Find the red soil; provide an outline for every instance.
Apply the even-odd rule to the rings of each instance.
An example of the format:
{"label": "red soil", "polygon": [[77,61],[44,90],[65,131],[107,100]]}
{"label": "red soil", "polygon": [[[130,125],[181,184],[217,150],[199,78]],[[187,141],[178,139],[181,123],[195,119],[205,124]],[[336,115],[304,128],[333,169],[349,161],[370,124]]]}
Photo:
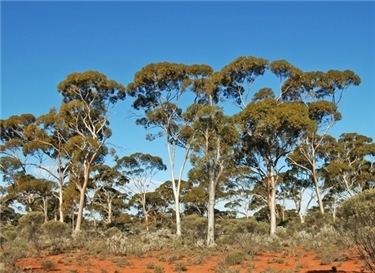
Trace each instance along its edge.
{"label": "red soil", "polygon": [[[178,257],[180,259],[171,261],[170,258],[171,253],[153,253],[146,257],[111,257],[103,258],[97,257],[81,252],[75,252],[37,258],[25,258],[21,259],[17,262],[17,266],[25,272],[29,272],[42,273],[47,272],[106,273],[150,273],[157,272],[152,268],[152,264],[162,267],[166,273],[176,272],[176,263],[181,262],[186,265],[186,272],[197,273],[204,273],[215,272],[215,268],[224,260],[225,254],[220,254],[206,257],[202,259],[194,255]],[[298,255],[284,257],[280,254],[265,253],[255,256],[252,261],[244,261],[239,265],[229,267],[240,270],[241,273],[247,273],[249,269],[253,267],[252,273],[259,273],[267,269],[281,270],[298,269],[300,273],[325,273],[334,272],[331,267],[336,266],[337,272],[346,273],[356,273],[363,272],[363,265],[353,256],[345,261],[335,263],[323,266],[314,253],[310,252],[303,252],[302,255]],[[46,265],[45,261],[51,261],[54,267],[48,270],[44,269]]]}

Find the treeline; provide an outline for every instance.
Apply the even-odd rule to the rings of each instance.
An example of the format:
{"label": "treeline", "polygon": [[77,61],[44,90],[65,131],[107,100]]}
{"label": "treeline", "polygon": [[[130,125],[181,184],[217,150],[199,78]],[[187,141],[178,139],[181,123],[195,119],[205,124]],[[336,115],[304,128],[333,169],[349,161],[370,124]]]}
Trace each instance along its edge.
{"label": "treeline", "polygon": [[[79,232],[84,218],[110,226],[128,222],[139,215],[147,230],[152,224],[173,221],[177,238],[182,235],[181,218],[192,213],[207,217],[207,246],[215,245],[215,216],[220,215],[249,217],[255,210],[255,216],[270,223],[270,235],[275,233],[277,224],[285,220],[286,214],[296,215],[304,223],[304,212],[315,202],[320,215],[331,214],[334,220],[337,206],[346,198],[373,187],[375,179],[374,163],[375,145],[371,138],[355,133],[344,133],[337,139],[329,135],[329,131],[341,117],[338,106],[346,90],[360,84],[360,77],[350,70],[303,71],[284,60],[273,61],[252,57],[239,57],[217,72],[207,65],[189,65],[163,62],[147,65],[136,73],[132,82],[126,86],[108,78],[100,72],[92,71],[71,74],[57,86],[62,99],[60,107],[38,117],[31,114],[14,115],[0,121],[1,134],[0,167],[5,184],[1,189],[0,210],[2,223],[13,223],[19,218],[14,208],[20,204],[28,211],[44,211],[45,220],[56,219],[62,222],[71,222],[75,233]],[[120,155],[106,144],[111,135],[109,115],[111,109],[119,100],[133,99],[133,107],[140,113],[136,123],[146,128],[146,138],[151,141],[161,138],[165,145],[167,162],[155,155],[140,153]],[[255,80],[267,74],[273,75],[281,83],[277,90],[265,87],[254,92]],[[169,170],[170,179],[154,189],[152,180],[156,172]],[[238,111],[233,115],[227,115],[224,109],[228,104],[236,105]],[[285,202],[294,204],[294,210],[285,211]],[[215,207],[219,200],[221,204],[222,212]]]}

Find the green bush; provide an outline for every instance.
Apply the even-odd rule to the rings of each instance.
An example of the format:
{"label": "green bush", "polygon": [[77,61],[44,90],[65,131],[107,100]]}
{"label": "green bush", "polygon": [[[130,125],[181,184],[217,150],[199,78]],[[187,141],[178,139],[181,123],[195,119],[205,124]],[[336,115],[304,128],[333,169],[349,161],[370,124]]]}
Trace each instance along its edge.
{"label": "green bush", "polygon": [[370,189],[359,194],[343,202],[338,211],[338,219],[337,224],[354,242],[361,256],[366,263],[369,269],[375,272],[375,189]]}
{"label": "green bush", "polygon": [[224,261],[226,265],[237,265],[241,263],[245,258],[245,254],[241,252],[232,252],[234,253],[230,253],[225,257]]}
{"label": "green bush", "polygon": [[106,231],[105,229],[104,236],[107,238],[117,235],[121,233],[121,230],[116,227],[112,227],[108,228]]}
{"label": "green bush", "polygon": [[185,236],[189,238],[192,238],[194,241],[198,239],[203,239],[206,237],[207,231],[207,218],[193,214],[192,215],[188,215],[183,218],[182,221],[182,225],[184,237]]}
{"label": "green bush", "polygon": [[333,219],[331,215],[327,213],[323,215],[321,213],[319,210],[312,210],[314,211],[309,211],[305,217],[305,222],[303,225],[304,230],[305,230],[312,233],[317,232],[323,227],[329,225],[333,225]]}
{"label": "green bush", "polygon": [[269,230],[269,226],[267,223],[259,221],[253,218],[245,219],[247,218],[241,218],[237,219],[224,219],[220,221],[218,221],[219,224],[218,233],[225,234],[225,235],[242,233],[263,234],[268,234]]}
{"label": "green bush", "polygon": [[1,227],[0,232],[0,236],[3,244],[5,242],[14,241],[16,239],[17,235],[16,227],[15,227],[11,225],[9,225]]}
{"label": "green bush", "polygon": [[63,245],[65,240],[70,236],[69,233],[69,228],[68,224],[57,221],[52,220],[47,222],[42,225],[42,229],[49,240],[51,244],[53,253],[57,253],[63,249]]}
{"label": "green bush", "polygon": [[44,221],[44,214],[40,212],[29,212],[29,213],[23,216],[19,219],[19,227],[21,231],[21,235],[29,242],[33,244],[34,248],[39,252],[41,248],[41,239],[42,231],[41,227]]}

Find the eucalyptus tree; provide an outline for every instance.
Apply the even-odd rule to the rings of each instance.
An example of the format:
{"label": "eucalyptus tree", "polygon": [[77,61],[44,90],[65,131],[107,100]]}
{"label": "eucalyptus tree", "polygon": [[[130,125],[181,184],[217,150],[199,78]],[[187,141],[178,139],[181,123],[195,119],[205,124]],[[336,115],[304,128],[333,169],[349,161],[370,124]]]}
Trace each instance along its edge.
{"label": "eucalyptus tree", "polygon": [[[310,119],[315,122],[315,125],[305,136],[298,147],[289,158],[292,163],[310,173],[310,177],[313,184],[321,213],[324,214],[324,207],[320,190],[324,187],[322,179],[319,175],[319,169],[321,169],[323,163],[321,149],[322,144],[330,129],[337,121],[342,118],[338,110],[338,105],[343,95],[343,91],[352,85],[356,86],[360,84],[360,77],[353,72],[349,70],[340,71],[336,70],[330,70],[326,72],[317,71],[309,72],[303,72],[299,71],[287,79],[283,84],[281,88],[281,99],[288,101],[302,101],[308,106]],[[275,75],[279,72],[274,71]]]}
{"label": "eucalyptus tree", "polygon": [[258,181],[263,181],[266,187],[267,201],[270,214],[270,235],[274,234],[276,230],[276,187],[279,179],[279,175],[283,166],[281,163],[295,146],[298,141],[303,135],[305,131],[314,126],[308,115],[308,109],[304,104],[297,102],[281,102],[271,96],[268,96],[262,99],[257,98],[252,103],[248,104],[246,108],[238,114],[236,118],[240,126],[242,134],[241,140],[241,152],[243,156],[240,163],[249,167],[251,172],[259,177]]}
{"label": "eucalyptus tree", "polygon": [[0,149],[0,170],[3,175],[3,181],[11,183],[14,183],[17,176],[26,174],[26,162],[27,158],[24,152],[24,147],[26,142],[26,138],[24,133],[24,129],[31,124],[35,122],[35,117],[31,114],[13,115],[6,119],[0,120],[0,142],[1,140]]}
{"label": "eucalyptus tree", "polygon": [[[299,217],[302,224],[304,223],[304,219],[303,208],[304,210],[303,202],[307,192],[312,186],[309,178],[308,174],[301,174],[301,170],[293,166],[292,168],[285,172],[280,175],[281,183],[279,184],[280,194],[281,195],[290,200],[294,203],[295,209]],[[313,194],[310,194],[310,197],[305,206],[306,210],[308,209],[314,196]]]}
{"label": "eucalyptus tree", "polygon": [[196,94],[197,97],[196,102],[202,103],[203,102],[212,105],[218,104],[223,99],[233,100],[242,110],[247,104],[251,96],[251,88],[256,78],[264,74],[270,64],[266,59],[250,56],[242,56],[237,58],[217,72],[211,73],[209,77],[198,78],[193,84],[193,90]]}
{"label": "eucalyptus tree", "polygon": [[[133,106],[136,110],[144,109],[144,117],[138,119],[136,123],[154,131],[146,136],[148,140],[153,140],[158,137],[163,137],[166,146],[174,198],[174,205],[176,220],[176,235],[181,237],[180,202],[180,197],[181,183],[185,170],[186,165],[191,151],[191,141],[194,136],[185,131],[186,126],[185,121],[182,116],[183,111],[183,107],[181,99],[186,90],[190,88],[194,88],[196,82],[201,81],[211,75],[212,70],[209,66],[203,65],[188,65],[163,62],[161,63],[151,64],[147,65],[136,73],[132,83],[128,84],[128,91],[135,99]],[[177,158],[178,148],[182,148],[182,161],[177,165]]]}
{"label": "eucalyptus tree", "polygon": [[138,153],[134,153],[129,156],[125,156],[117,160],[117,168],[129,181],[131,185],[134,189],[133,194],[133,199],[135,203],[139,203],[141,205],[144,219],[145,223],[145,227],[148,232],[149,229],[149,214],[150,208],[148,205],[148,197],[151,190],[152,182],[153,177],[157,174],[157,172],[166,170],[166,167],[160,157],[148,154]]}
{"label": "eucalyptus tree", "polygon": [[216,197],[216,193],[219,183],[224,182],[230,177],[234,169],[234,146],[238,140],[238,133],[235,127],[232,119],[224,115],[223,111],[219,107],[203,104],[194,104],[188,108],[184,116],[190,123],[190,130],[194,131],[195,137],[192,143],[193,153],[191,156],[191,161],[195,170],[201,173],[203,181],[207,180],[208,197],[207,214],[208,221],[207,230],[207,246],[211,247],[215,245],[215,236],[214,226],[215,222],[214,213]]}
{"label": "eucalyptus tree", "polygon": [[102,214],[106,224],[112,224],[113,220],[113,216],[114,212],[120,211],[126,207],[126,203],[125,202],[127,195],[124,191],[125,185],[129,182],[126,176],[125,176],[117,169],[117,165],[112,167],[104,164],[96,167],[92,185],[94,191],[91,206]]}
{"label": "eucalyptus tree", "polygon": [[343,133],[337,141],[333,141],[324,147],[329,155],[324,168],[324,174],[329,186],[337,189],[341,189],[347,196],[351,197],[369,188],[374,187],[375,181],[375,144],[372,139],[366,136],[355,133]]}
{"label": "eucalyptus tree", "polygon": [[35,122],[24,128],[25,142],[24,151],[32,160],[26,165],[30,165],[38,169],[42,172],[44,177],[48,177],[49,179],[57,184],[58,191],[57,198],[58,199],[59,221],[64,222],[63,203],[63,190],[67,179],[69,167],[69,156],[66,147],[69,137],[68,132],[61,114],[56,109],[52,109],[46,114],[42,115],[35,120]]}
{"label": "eucalyptus tree", "polygon": [[43,179],[39,179],[34,177],[30,175],[19,175],[14,183],[8,187],[8,195],[14,200],[16,200],[23,205],[24,205],[27,211],[42,210],[44,215],[45,222],[48,221],[48,209],[49,199],[53,198],[52,192],[53,186],[53,182]]}
{"label": "eucalyptus tree", "polygon": [[69,175],[80,193],[78,212],[75,232],[80,232],[83,215],[83,211],[85,204],[85,194],[90,181],[94,166],[102,160],[107,151],[105,144],[106,140],[111,136],[111,131],[109,127],[108,113],[112,105],[120,99],[123,99],[125,95],[125,87],[113,80],[108,79],[104,74],[94,71],[88,71],[81,73],[75,73],[68,75],[66,79],[58,84],[58,92],[63,96],[63,104],[61,105],[60,112],[68,135],[70,136],[65,146],[65,149],[69,157]]}

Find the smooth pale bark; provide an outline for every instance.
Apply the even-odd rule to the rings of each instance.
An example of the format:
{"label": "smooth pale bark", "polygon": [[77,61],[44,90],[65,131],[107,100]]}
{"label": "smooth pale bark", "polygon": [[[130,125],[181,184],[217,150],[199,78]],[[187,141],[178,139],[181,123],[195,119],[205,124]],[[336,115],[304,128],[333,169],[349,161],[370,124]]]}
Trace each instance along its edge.
{"label": "smooth pale bark", "polygon": [[323,202],[320,191],[318,183],[318,177],[316,169],[314,164],[312,167],[312,177],[311,177],[313,181],[316,194],[319,207],[321,214],[325,214],[325,212]]}
{"label": "smooth pale bark", "polygon": [[108,216],[107,223],[110,224],[112,223],[112,199],[108,204]]}
{"label": "smooth pale bark", "polygon": [[208,220],[207,231],[207,242],[206,242],[208,247],[212,247],[215,246],[215,235],[214,237],[215,231],[215,226],[214,228],[215,222],[214,216],[215,198],[215,181],[211,180],[209,183],[209,196],[208,205],[207,216]]}
{"label": "smooth pale bark", "polygon": [[61,183],[59,183],[59,209],[58,207],[59,213],[59,220],[60,222],[64,222],[63,204],[63,188]]}
{"label": "smooth pale bark", "polygon": [[47,222],[48,220],[48,197],[42,199],[43,203],[44,218],[44,222]]}
{"label": "smooth pale bark", "polygon": [[189,154],[189,150],[186,151],[185,158],[180,170],[180,172],[179,177],[176,185],[174,166],[175,167],[174,163],[175,157],[175,148],[177,147],[171,147],[171,145],[168,141],[168,139],[166,139],[166,144],[168,152],[168,156],[169,160],[170,170],[172,181],[172,187],[174,199],[174,203],[176,227],[176,235],[179,239],[180,238],[182,234],[181,229],[181,225],[180,204],[180,191],[182,176],[188,157]]}
{"label": "smooth pale bark", "polygon": [[270,235],[274,235],[276,232],[276,185],[275,176],[272,168],[270,168],[269,175],[267,183],[268,183],[268,204],[270,216]]}
{"label": "smooth pale bark", "polygon": [[304,224],[305,220],[304,222],[304,217],[302,213],[300,211],[298,214],[300,219],[300,223],[303,224]]}
{"label": "smooth pale bark", "polygon": [[269,192],[268,199],[268,203],[270,214],[270,235],[274,235],[276,231],[276,218],[275,201],[276,191],[274,187],[272,187]]}
{"label": "smooth pale bark", "polygon": [[145,224],[145,227],[146,231],[149,231],[149,225],[148,212],[146,208],[146,193],[143,193],[142,196],[142,207]]}
{"label": "smooth pale bark", "polygon": [[77,233],[80,232],[83,218],[83,211],[85,203],[85,196],[86,190],[89,180],[90,167],[89,166],[86,162],[84,165],[84,175],[83,179],[84,179],[82,187],[79,188],[80,196],[78,212],[77,217],[75,231],[73,232]]}
{"label": "smooth pale bark", "polygon": [[180,208],[179,197],[178,195],[175,199],[175,205],[176,221],[176,235],[177,237],[181,237],[182,234],[181,229],[181,223]]}

